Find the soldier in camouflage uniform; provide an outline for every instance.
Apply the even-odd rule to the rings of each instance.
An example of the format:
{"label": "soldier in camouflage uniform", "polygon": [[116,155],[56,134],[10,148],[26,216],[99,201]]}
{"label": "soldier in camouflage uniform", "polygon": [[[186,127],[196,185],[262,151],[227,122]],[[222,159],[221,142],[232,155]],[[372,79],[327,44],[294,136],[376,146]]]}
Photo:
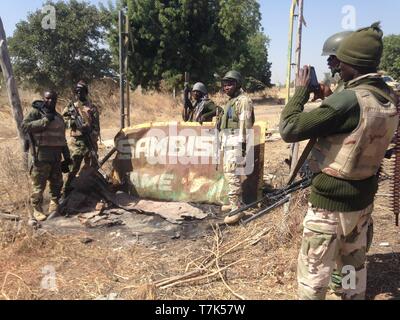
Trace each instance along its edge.
{"label": "soldier in camouflage uniform", "polygon": [[[73,163],[71,172],[69,174],[64,186],[64,196],[67,196],[71,190],[72,183],[81,168],[82,161],[84,161],[84,166],[86,167],[90,166],[94,167],[98,164],[93,163],[91,155],[91,151],[85,140],[84,135],[89,135],[96,154],[98,150],[98,142],[100,134],[100,119],[98,110],[96,106],[92,104],[88,97],[89,93],[87,84],[80,80],[75,89],[76,101],[71,103],[64,109],[63,114],[64,119],[67,126],[71,131],[71,135],[72,139],[71,144],[72,159]],[[83,120],[83,127],[79,129],[77,127],[76,119],[73,118],[72,108],[75,108]]]}
{"label": "soldier in camouflage uniform", "polygon": [[208,98],[208,92],[206,87],[203,83],[199,82],[193,86],[192,92],[195,102],[194,106],[189,98],[189,87],[185,88],[185,93],[184,91],[185,99],[185,104],[183,112],[182,117],[185,122],[197,122],[201,123],[206,122],[211,122],[214,116],[216,116],[216,106],[214,102]]}
{"label": "soldier in camouflage uniform", "polygon": [[[49,215],[57,211],[63,183],[62,174],[62,168],[67,168],[71,161],[66,139],[65,134],[65,125],[62,116],[56,112],[57,94],[51,90],[44,93],[44,101],[34,101],[32,111],[23,119],[22,128],[29,137],[29,147],[31,151],[29,154],[30,176],[32,181],[33,191],[31,197],[31,203],[33,207],[33,217],[38,221],[44,221],[47,217],[43,211],[43,193],[46,187],[47,180],[49,181],[51,201],[49,208]],[[61,163],[62,154],[65,162]]]}
{"label": "soldier in camouflage uniform", "polygon": [[307,66],[300,70],[296,84],[296,92],[285,108],[281,117],[280,130],[282,138],[289,143],[314,138],[318,139],[311,153],[310,166],[314,173],[308,211],[303,223],[304,229],[303,239],[298,261],[299,299],[325,299],[334,266],[341,272],[339,276],[342,282],[335,291],[343,299],[365,299],[367,273],[366,268],[367,236],[372,214],[374,198],[378,188],[378,173],[381,162],[396,130],[399,119],[396,106],[398,102],[394,93],[385,83],[377,72],[383,50],[382,31],[377,23],[350,34],[344,39],[337,52],[337,57],[340,61],[340,75],[344,82],[344,89],[335,93],[323,102],[321,107],[304,114],[304,105],[309,99],[310,72]]}
{"label": "soldier in camouflage uniform", "polygon": [[[250,98],[246,95],[242,89],[242,77],[240,73],[236,71],[229,71],[222,80],[223,90],[230,98],[224,107],[219,127],[222,132],[222,146],[224,154],[224,172],[228,185],[229,191],[228,196],[230,204],[222,207],[222,212],[234,211],[240,208],[242,204],[242,188],[241,175],[239,175],[237,170],[240,164],[246,156],[247,148],[247,144],[248,130],[252,129],[255,121],[253,104]],[[236,223],[243,217],[244,213],[239,214],[225,218],[225,223],[230,224]]]}

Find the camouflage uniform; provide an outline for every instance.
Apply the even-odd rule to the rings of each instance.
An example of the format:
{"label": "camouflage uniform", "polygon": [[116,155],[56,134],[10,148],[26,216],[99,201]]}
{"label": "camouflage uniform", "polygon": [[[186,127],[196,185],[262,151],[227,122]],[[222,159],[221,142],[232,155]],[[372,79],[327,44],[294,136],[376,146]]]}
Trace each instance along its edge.
{"label": "camouflage uniform", "polygon": [[[354,299],[365,299],[367,274],[365,265],[367,248],[367,233],[373,209],[372,205],[363,210],[352,212],[334,212],[316,208],[310,204],[309,209],[303,223],[304,229],[302,244],[298,260],[298,281],[299,285],[298,294],[300,299],[308,300],[315,299],[321,300],[325,298],[333,269],[339,270],[336,274],[339,280],[333,288],[337,296],[345,300]],[[350,266],[355,269],[355,274],[350,273],[345,267]],[[342,281],[346,284],[343,289]]]}
{"label": "camouflage uniform", "polygon": [[241,89],[235,97],[231,98],[224,107],[224,110],[221,121],[222,141],[222,147],[224,154],[224,173],[227,181],[229,190],[228,196],[232,211],[240,207],[242,199],[242,190],[241,175],[238,174],[237,170],[240,164],[243,160],[244,153],[246,150],[241,149],[246,146],[248,130],[253,128],[255,120],[253,104],[250,98],[244,94],[244,93]]}
{"label": "camouflage uniform", "polygon": [[67,128],[71,129],[71,135],[72,167],[64,186],[64,192],[67,193],[71,190],[71,185],[76,176],[79,172],[83,160],[86,167],[91,166],[95,166],[95,164],[91,162],[91,158],[90,151],[85,142],[84,134],[76,128],[75,119],[72,118],[70,110],[74,106],[81,116],[84,126],[89,134],[96,153],[98,150],[98,142],[100,134],[100,128],[99,113],[97,107],[88,101],[84,103],[79,102],[72,103],[63,110],[63,115]]}
{"label": "camouflage uniform", "polygon": [[[22,127],[25,133],[30,134],[34,140],[36,159],[34,159],[30,153],[29,159],[30,173],[33,189],[31,197],[31,205],[40,212],[42,212],[43,194],[48,180],[49,182],[51,200],[56,204],[60,198],[63,183],[61,165],[61,155],[63,154],[65,160],[69,160],[70,156],[65,135],[65,124],[60,114],[56,113],[53,121],[49,121],[38,109],[34,109],[23,119]],[[30,148],[34,148],[31,144]]]}

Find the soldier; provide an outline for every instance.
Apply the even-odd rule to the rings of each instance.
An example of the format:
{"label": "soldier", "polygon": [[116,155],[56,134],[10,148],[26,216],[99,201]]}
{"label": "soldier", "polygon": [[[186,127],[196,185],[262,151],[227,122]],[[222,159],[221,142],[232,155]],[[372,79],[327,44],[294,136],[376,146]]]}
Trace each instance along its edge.
{"label": "soldier", "polygon": [[[302,245],[298,261],[299,299],[325,299],[332,271],[336,265],[346,283],[342,283],[340,295],[341,299],[364,299],[366,288],[366,266],[367,234],[373,208],[373,202],[378,186],[378,172],[381,162],[397,128],[399,118],[396,109],[397,99],[392,90],[386,85],[377,71],[383,51],[382,32],[378,23],[350,34],[344,39],[336,54],[340,62],[340,75],[344,82],[344,90],[335,93],[325,100],[320,107],[308,113],[304,113],[304,104],[308,101],[310,77],[308,66],[301,69],[296,84],[296,92],[285,108],[281,116],[280,131],[283,139],[288,142],[296,142],[312,138],[319,138],[312,151],[310,165],[315,175],[312,184],[309,208],[303,223],[304,229]],[[355,274],[355,278],[347,279]]]}
{"label": "soldier", "polygon": [[[23,119],[22,128],[29,138],[29,147],[31,150],[29,158],[30,170],[30,174],[32,182],[33,190],[31,198],[31,203],[33,207],[33,217],[38,221],[43,221],[47,219],[42,207],[43,201],[43,193],[46,187],[47,180],[49,183],[51,199],[49,209],[49,214],[53,214],[57,211],[63,183],[62,174],[63,168],[67,168],[71,163],[70,154],[67,145],[65,133],[65,125],[62,116],[56,112],[57,94],[53,91],[46,91],[44,94],[44,101],[36,101],[32,104],[33,110]],[[61,163],[61,155],[63,156],[65,162]]]}
{"label": "soldier", "polygon": [[[83,160],[85,166],[97,167],[96,161],[93,161],[93,152],[97,159],[98,145],[98,141],[100,134],[100,128],[99,113],[97,107],[91,103],[88,97],[89,92],[87,84],[83,81],[79,81],[75,89],[76,98],[76,102],[72,102],[63,110],[63,116],[68,128],[71,129],[72,145],[72,159],[73,163],[71,172],[69,174],[64,186],[64,196],[68,195],[72,189],[71,184],[80,170],[82,162]],[[82,120],[82,127],[78,128],[78,122],[75,116],[75,114]]]}
{"label": "soldier", "polygon": [[345,31],[336,33],[327,39],[324,44],[323,49],[322,56],[328,56],[327,63],[328,61],[328,66],[331,71],[332,77],[337,79],[338,84],[335,91],[340,91],[344,89],[344,84],[342,80],[339,75],[340,74],[340,70],[339,66],[340,62],[336,55],[338,49],[340,45],[346,37],[353,33],[352,31]]}
{"label": "soldier", "polygon": [[[240,73],[234,70],[228,72],[222,80],[223,91],[229,96],[229,100],[224,107],[219,127],[222,132],[222,146],[224,153],[224,172],[228,185],[229,191],[228,195],[230,205],[222,207],[221,211],[224,212],[234,211],[240,208],[242,204],[242,188],[241,177],[237,171],[241,159],[245,158],[246,154],[248,130],[252,129],[255,121],[253,104],[251,100],[244,92],[242,88],[242,77]],[[233,216],[225,218],[225,223],[230,224],[236,223],[243,217],[244,213],[240,213]]]}
{"label": "soldier", "polygon": [[216,116],[216,111],[217,107],[213,101],[209,99],[207,88],[203,83],[199,82],[193,86],[192,93],[195,102],[194,106],[189,98],[189,89],[187,86],[184,93],[185,97],[185,103],[183,112],[182,117],[185,122],[197,122],[201,123],[206,122],[211,122],[214,116]]}

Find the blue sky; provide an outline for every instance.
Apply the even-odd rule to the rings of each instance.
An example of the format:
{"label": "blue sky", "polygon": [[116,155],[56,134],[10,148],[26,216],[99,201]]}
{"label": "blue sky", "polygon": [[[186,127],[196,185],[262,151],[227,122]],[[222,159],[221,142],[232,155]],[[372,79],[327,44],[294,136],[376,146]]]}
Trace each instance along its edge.
{"label": "blue sky", "polygon": [[[331,0],[305,0],[305,18],[308,26],[303,30],[303,49],[302,64],[311,64],[315,66],[320,77],[327,71],[326,58],[321,56],[321,49],[326,38],[335,33],[343,30],[342,21],[345,16],[342,12],[344,6],[353,6],[355,10],[357,28],[366,26],[376,21],[381,21],[385,34],[400,34],[400,24],[396,18],[400,12],[400,0]],[[269,54],[269,59],[272,63],[272,82],[285,83],[288,40],[290,0],[260,0],[261,10],[263,18],[262,24],[265,32],[271,39]],[[1,1],[0,13],[7,35],[12,35],[16,23],[26,18],[28,12],[38,10],[45,1],[39,0],[28,1],[24,0],[13,0],[11,1]],[[91,0],[90,2],[95,4],[108,2],[108,0]]]}

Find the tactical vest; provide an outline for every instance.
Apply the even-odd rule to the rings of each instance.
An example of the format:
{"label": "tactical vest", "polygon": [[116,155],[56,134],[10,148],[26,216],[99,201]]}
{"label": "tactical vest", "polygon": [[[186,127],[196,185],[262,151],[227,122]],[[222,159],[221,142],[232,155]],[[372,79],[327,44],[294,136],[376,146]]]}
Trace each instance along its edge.
{"label": "tactical vest", "polygon": [[[93,120],[92,118],[91,111],[90,107],[84,105],[80,102],[76,102],[75,101],[74,106],[82,118],[82,119],[85,125],[86,124],[92,125]],[[71,129],[71,137],[80,137],[83,135],[81,131],[77,129],[73,129],[72,131]]]}
{"label": "tactical vest", "polygon": [[34,133],[33,135],[35,142],[36,146],[41,147],[63,147],[67,145],[65,134],[65,124],[62,117],[56,113],[54,120],[49,123],[45,130],[39,133]]}
{"label": "tactical vest", "polygon": [[239,95],[239,96],[232,99],[228,101],[228,102],[224,107],[224,112],[222,116],[221,123],[221,128],[222,130],[227,129],[239,129],[239,120],[237,107],[237,103],[241,97],[241,95]]}
{"label": "tactical vest", "polygon": [[[375,87],[365,85],[361,85],[357,87],[349,89],[355,91],[360,108],[360,120],[358,126],[353,132],[344,134],[338,134],[322,138],[319,138],[311,153],[310,163],[310,167],[315,174],[321,172],[334,177],[349,180],[363,180],[377,174],[386,151],[398,127],[399,119],[396,103],[398,103],[397,98],[393,95],[390,96]],[[372,93],[372,91],[377,93],[389,101],[386,104],[379,101]]]}

